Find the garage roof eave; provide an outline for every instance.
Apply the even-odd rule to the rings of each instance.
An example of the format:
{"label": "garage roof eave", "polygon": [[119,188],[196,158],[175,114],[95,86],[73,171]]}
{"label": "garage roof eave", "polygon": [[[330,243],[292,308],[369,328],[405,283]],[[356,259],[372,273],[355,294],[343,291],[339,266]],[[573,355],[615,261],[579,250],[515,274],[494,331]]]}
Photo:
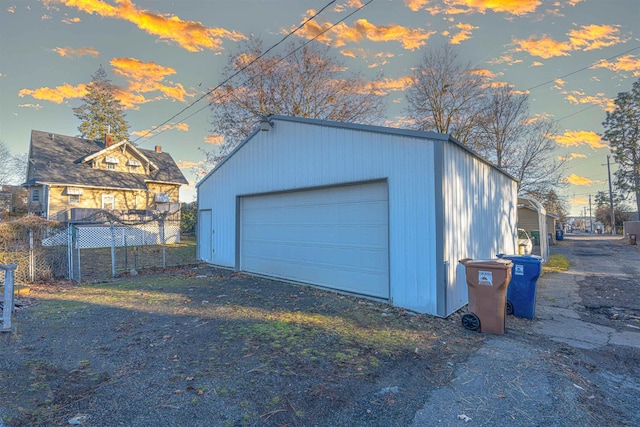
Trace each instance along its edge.
{"label": "garage roof eave", "polygon": [[260,131],[259,127],[258,129],[254,130],[251,134],[240,143],[226,156],[208,173],[195,185],[196,189],[197,190],[201,184],[207,180],[209,176],[210,176],[216,171],[231,157]]}

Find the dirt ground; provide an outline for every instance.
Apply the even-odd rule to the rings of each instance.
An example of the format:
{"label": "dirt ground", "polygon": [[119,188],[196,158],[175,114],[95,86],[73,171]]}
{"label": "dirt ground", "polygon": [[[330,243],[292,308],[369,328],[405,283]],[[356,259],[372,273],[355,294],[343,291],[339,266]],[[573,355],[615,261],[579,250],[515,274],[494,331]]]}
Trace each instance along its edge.
{"label": "dirt ground", "polygon": [[[201,266],[120,278],[106,282],[77,285],[65,282],[35,285],[17,300],[21,306],[14,319],[18,334],[0,334],[0,426],[152,426],[473,426],[638,425],[637,390],[620,398],[628,389],[624,378],[637,378],[629,383],[636,388],[640,370],[638,348],[616,346],[582,351],[533,333],[530,319],[507,318],[508,334],[498,336],[469,331],[460,326],[461,311],[445,319],[415,314],[373,301]],[[580,283],[579,292],[584,301],[580,315],[592,322],[621,330],[639,327],[640,278],[617,279],[614,285],[603,276],[588,276]],[[597,253],[600,249],[578,244],[572,250]],[[474,415],[467,424],[464,413]],[[565,248],[569,258],[576,256]]]}
{"label": "dirt ground", "polygon": [[3,335],[0,344],[0,420],[10,426],[64,425],[71,421],[94,426],[275,425],[408,425],[429,391],[426,385],[447,383],[454,365],[482,343],[483,335],[460,328],[459,315],[444,319],[412,314],[380,303],[294,285],[204,267],[79,286],[67,284],[33,286],[28,297],[19,301],[26,306],[16,314],[17,336]]}

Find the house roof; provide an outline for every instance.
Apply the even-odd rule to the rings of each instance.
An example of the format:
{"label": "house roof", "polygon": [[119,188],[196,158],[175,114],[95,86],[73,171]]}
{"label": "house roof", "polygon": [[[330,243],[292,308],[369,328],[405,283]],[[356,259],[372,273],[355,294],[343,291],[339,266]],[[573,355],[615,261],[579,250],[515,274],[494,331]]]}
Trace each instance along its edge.
{"label": "house roof", "polygon": [[138,157],[150,166],[150,170],[155,170],[159,169],[142,151],[129,142],[125,140],[102,149],[86,156],[81,160],[82,163],[86,163],[102,155],[105,155],[114,150],[120,147],[124,146],[129,150],[135,153],[137,157]]}
{"label": "house roof", "polygon": [[[338,122],[316,119],[277,115],[272,115],[267,117],[270,123],[274,124],[274,121],[281,121],[302,123],[311,125],[338,128],[351,130],[355,130],[392,135],[396,135],[428,140],[444,141],[458,146],[491,167],[512,179],[519,182],[519,180],[458,141],[450,135],[433,132],[369,125],[342,122]],[[204,177],[196,184],[196,188],[219,168],[261,130],[259,125],[255,131],[239,144]]]}
{"label": "house roof", "polygon": [[29,179],[24,185],[32,185],[38,183],[104,188],[133,189],[147,190],[147,182],[159,182],[175,184],[189,184],[169,153],[140,149],[130,144],[128,148],[148,159],[156,168],[152,167],[149,175],[112,171],[92,168],[91,163],[85,160],[92,158],[97,154],[113,148],[117,149],[124,144],[119,143],[107,148],[103,142],[56,134],[36,130],[32,130],[29,157],[29,168],[31,172]]}

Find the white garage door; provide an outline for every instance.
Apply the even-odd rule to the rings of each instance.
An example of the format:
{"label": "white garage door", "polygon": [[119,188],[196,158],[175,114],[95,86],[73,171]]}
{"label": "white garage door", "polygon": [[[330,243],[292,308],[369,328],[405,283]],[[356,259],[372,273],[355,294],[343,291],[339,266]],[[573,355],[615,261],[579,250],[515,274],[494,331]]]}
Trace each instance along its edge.
{"label": "white garage door", "polygon": [[389,298],[388,237],[388,192],[386,182],[373,183],[245,197],[241,201],[240,270],[328,287],[355,293],[384,298]]}

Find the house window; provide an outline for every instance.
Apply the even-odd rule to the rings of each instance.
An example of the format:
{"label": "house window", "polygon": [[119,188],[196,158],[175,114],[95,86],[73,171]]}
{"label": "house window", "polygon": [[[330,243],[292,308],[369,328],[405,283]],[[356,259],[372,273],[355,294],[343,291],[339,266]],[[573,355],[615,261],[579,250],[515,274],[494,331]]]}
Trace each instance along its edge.
{"label": "house window", "polygon": [[80,203],[80,195],[78,194],[72,194],[68,195],[68,204],[71,205],[79,205]]}
{"label": "house window", "polygon": [[155,201],[159,203],[167,203],[171,202],[170,196],[167,193],[163,192],[159,192],[155,194]]}
{"label": "house window", "polygon": [[138,171],[138,167],[142,165],[141,164],[139,161],[131,159],[129,159],[126,164],[127,164],[130,173],[135,173]]}
{"label": "house window", "polygon": [[114,210],[115,208],[115,197],[114,195],[110,195],[104,194],[106,195],[102,195],[102,209],[110,210]]}
{"label": "house window", "polygon": [[116,170],[116,164],[120,163],[119,162],[119,159],[116,157],[110,156],[106,156],[104,161],[107,165],[107,169],[110,170]]}
{"label": "house window", "polygon": [[31,201],[34,202],[39,202],[40,200],[40,190],[36,188],[37,189],[33,189],[31,195]]}

